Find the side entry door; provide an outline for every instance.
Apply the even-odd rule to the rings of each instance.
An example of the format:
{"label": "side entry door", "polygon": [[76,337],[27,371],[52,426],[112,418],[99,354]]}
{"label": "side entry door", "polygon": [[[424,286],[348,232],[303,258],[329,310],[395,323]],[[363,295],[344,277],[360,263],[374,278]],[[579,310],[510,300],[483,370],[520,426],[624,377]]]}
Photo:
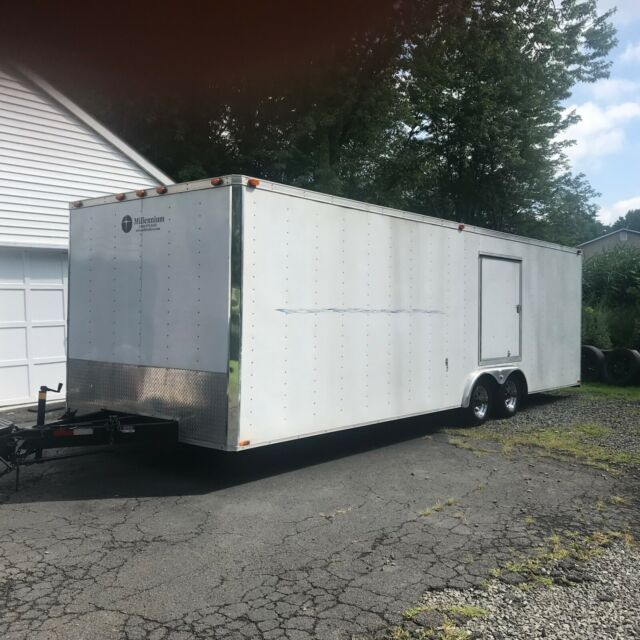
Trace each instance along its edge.
{"label": "side entry door", "polygon": [[520,260],[480,255],[480,299],[479,356],[480,364],[518,361],[521,356],[521,301],[521,274],[522,264]]}

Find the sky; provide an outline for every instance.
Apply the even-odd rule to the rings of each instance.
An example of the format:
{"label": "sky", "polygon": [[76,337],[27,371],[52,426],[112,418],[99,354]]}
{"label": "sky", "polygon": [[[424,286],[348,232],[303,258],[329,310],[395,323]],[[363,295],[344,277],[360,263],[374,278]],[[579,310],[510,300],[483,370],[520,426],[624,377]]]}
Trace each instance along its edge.
{"label": "sky", "polygon": [[609,78],[590,84],[582,84],[576,87],[568,103],[568,108],[576,110],[583,120],[568,130],[568,137],[576,140],[576,144],[567,151],[574,171],[584,173],[593,187],[600,193],[598,218],[605,224],[610,224],[631,209],[640,208],[640,0],[599,0],[599,7],[603,11],[616,6],[618,10],[613,20],[618,32],[618,46],[609,54],[613,63]]}

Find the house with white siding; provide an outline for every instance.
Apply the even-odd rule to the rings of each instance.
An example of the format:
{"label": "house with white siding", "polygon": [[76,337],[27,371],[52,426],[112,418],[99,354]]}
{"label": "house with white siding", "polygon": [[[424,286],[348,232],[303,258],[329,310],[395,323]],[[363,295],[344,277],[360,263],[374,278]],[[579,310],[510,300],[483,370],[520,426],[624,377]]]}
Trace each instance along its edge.
{"label": "house with white siding", "polygon": [[68,231],[68,206],[71,201],[162,184],[173,184],[170,179],[121,140],[42,79],[27,71],[0,66],[0,408],[35,401],[40,385],[54,386],[65,381]]}

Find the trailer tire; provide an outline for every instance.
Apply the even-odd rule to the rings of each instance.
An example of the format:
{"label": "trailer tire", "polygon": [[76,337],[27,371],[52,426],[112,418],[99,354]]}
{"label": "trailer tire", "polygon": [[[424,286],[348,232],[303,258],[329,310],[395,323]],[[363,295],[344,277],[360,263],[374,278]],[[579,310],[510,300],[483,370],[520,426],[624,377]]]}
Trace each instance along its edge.
{"label": "trailer tire", "polygon": [[466,421],[474,426],[481,426],[488,418],[493,409],[495,394],[494,384],[486,377],[482,377],[474,383],[469,398],[469,404],[466,410]]}
{"label": "trailer tire", "polygon": [[501,418],[510,418],[514,416],[520,408],[524,398],[525,388],[520,375],[516,374],[511,374],[503,384],[499,388],[497,392],[496,411],[496,415]]}
{"label": "trailer tire", "polygon": [[583,345],[581,349],[581,380],[587,382],[598,382],[602,380],[604,376],[605,364],[605,353],[599,348],[589,345]]}
{"label": "trailer tire", "polygon": [[606,382],[613,385],[619,385],[624,386],[632,384],[637,380],[640,369],[640,353],[632,349],[617,348],[610,351],[606,357],[604,370]]}

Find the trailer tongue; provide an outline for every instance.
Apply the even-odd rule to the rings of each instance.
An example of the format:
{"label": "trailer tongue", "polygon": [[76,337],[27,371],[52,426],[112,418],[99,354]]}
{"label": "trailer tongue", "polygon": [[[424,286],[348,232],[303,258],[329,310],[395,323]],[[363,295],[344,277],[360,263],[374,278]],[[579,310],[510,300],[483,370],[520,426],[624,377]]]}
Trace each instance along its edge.
{"label": "trailer tongue", "polygon": [[[0,477],[15,470],[16,492],[19,487],[20,467],[73,457],[94,454],[119,444],[130,443],[147,435],[152,436],[155,442],[162,438],[177,440],[177,422],[131,414],[102,410],[79,416],[74,412],[68,410],[59,420],[46,424],[37,424],[31,427],[21,427],[5,419],[0,418]],[[44,456],[42,451],[66,449],[70,447],[91,447],[91,449],[72,454]]]}

